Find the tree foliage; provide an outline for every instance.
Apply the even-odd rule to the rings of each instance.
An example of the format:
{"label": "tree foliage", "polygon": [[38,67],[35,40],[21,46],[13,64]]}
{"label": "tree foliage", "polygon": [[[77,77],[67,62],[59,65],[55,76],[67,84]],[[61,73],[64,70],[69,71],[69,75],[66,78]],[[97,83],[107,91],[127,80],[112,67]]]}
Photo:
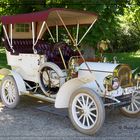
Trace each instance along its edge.
{"label": "tree foliage", "polygon": [[[25,13],[42,10],[54,7],[63,7],[67,8],[85,10],[94,12],[98,13],[99,17],[98,20],[94,26],[93,30],[90,31],[85,41],[85,42],[94,47],[96,46],[99,41],[104,40],[109,40],[114,50],[119,51],[135,51],[139,49],[140,47],[140,41],[139,43],[140,37],[140,2],[137,0],[1,0],[0,5],[0,15],[11,15],[19,13]],[[86,30],[83,27],[82,31]]]}
{"label": "tree foliage", "polygon": [[140,49],[140,3],[139,5],[138,1],[133,1],[130,6],[129,4],[125,9],[124,7],[124,15],[118,16],[119,22],[120,22],[119,26],[120,24],[120,29],[118,29],[119,34],[117,34],[116,39],[118,46],[117,45],[117,50],[124,51],[138,51],[136,50]]}

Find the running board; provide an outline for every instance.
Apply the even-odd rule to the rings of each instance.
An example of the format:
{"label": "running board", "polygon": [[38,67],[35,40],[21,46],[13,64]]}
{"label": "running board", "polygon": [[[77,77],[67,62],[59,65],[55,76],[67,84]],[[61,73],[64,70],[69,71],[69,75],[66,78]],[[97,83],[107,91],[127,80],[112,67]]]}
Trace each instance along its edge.
{"label": "running board", "polygon": [[45,101],[53,103],[55,102],[55,99],[48,97],[44,95],[38,94],[26,93],[27,94],[23,94],[25,95],[39,99]]}
{"label": "running board", "polygon": [[41,111],[47,112],[50,113],[63,117],[68,117],[68,108],[56,108],[55,109],[54,104],[50,104],[46,105],[43,104],[43,106],[35,107]]}

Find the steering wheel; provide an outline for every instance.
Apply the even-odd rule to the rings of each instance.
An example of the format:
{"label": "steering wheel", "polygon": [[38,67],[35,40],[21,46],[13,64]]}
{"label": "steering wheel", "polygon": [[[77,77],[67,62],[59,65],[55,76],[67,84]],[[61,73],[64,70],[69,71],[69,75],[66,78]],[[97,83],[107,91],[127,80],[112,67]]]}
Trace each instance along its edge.
{"label": "steering wheel", "polygon": [[54,45],[53,50],[53,51],[58,50],[60,47],[60,49],[65,47],[67,44],[64,42],[58,42]]}

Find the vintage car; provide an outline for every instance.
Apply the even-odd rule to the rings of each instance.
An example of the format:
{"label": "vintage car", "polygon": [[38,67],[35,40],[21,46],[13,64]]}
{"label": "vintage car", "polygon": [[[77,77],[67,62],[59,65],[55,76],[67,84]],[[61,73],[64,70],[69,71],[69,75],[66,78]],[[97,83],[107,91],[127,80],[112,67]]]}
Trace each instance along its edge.
{"label": "vintage car", "polygon": [[[19,102],[21,95],[26,95],[54,103],[55,108],[67,108],[69,113],[69,118],[76,129],[83,133],[90,135],[95,134],[100,129],[104,122],[105,116],[105,108],[110,107],[119,107],[122,113],[128,116],[132,116],[133,117],[139,115],[140,111],[140,75],[134,76],[137,78],[132,78],[132,71],[129,65],[124,64],[104,62],[99,58],[93,58],[85,59],[80,51],[79,46],[88,33],[91,29],[98,18],[97,14],[91,12],[74,10],[61,8],[55,8],[44,11],[8,16],[2,16],[1,18],[4,34],[3,42],[5,46],[8,65],[11,65],[11,70],[6,70],[5,76],[2,80],[0,90],[1,98],[5,106],[9,108],[15,108]],[[67,37],[65,40],[60,37],[62,29],[65,30],[69,38],[69,43]],[[87,30],[80,38],[79,31],[80,27],[88,28]],[[75,29],[75,34],[71,34],[70,28]],[[49,38],[46,42],[44,38],[44,34]]]}

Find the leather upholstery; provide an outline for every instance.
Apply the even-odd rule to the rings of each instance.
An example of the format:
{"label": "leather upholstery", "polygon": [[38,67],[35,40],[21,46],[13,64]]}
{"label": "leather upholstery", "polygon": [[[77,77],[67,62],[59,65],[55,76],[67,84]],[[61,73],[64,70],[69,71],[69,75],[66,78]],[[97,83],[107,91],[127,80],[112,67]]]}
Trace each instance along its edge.
{"label": "leather upholstery", "polygon": [[[50,44],[42,40],[39,40],[37,44],[35,46],[36,51],[37,49],[37,54],[41,54],[41,55],[45,54],[47,58],[47,61],[53,62],[59,66],[60,68],[64,68],[63,62],[62,61],[61,56],[59,52],[59,49],[54,49],[54,44]],[[32,45],[33,47],[32,43],[32,39],[13,39],[13,50],[14,48],[15,52],[13,52],[6,41],[4,41],[4,44],[7,50],[7,51],[11,52],[12,55],[18,55],[20,53],[25,53],[30,54],[30,53],[32,54],[33,52]],[[70,46],[67,45],[69,44],[64,43],[62,47],[60,45],[62,53],[65,61],[66,61],[66,65],[67,65],[70,58],[70,57],[79,55],[78,53],[73,51]]]}

